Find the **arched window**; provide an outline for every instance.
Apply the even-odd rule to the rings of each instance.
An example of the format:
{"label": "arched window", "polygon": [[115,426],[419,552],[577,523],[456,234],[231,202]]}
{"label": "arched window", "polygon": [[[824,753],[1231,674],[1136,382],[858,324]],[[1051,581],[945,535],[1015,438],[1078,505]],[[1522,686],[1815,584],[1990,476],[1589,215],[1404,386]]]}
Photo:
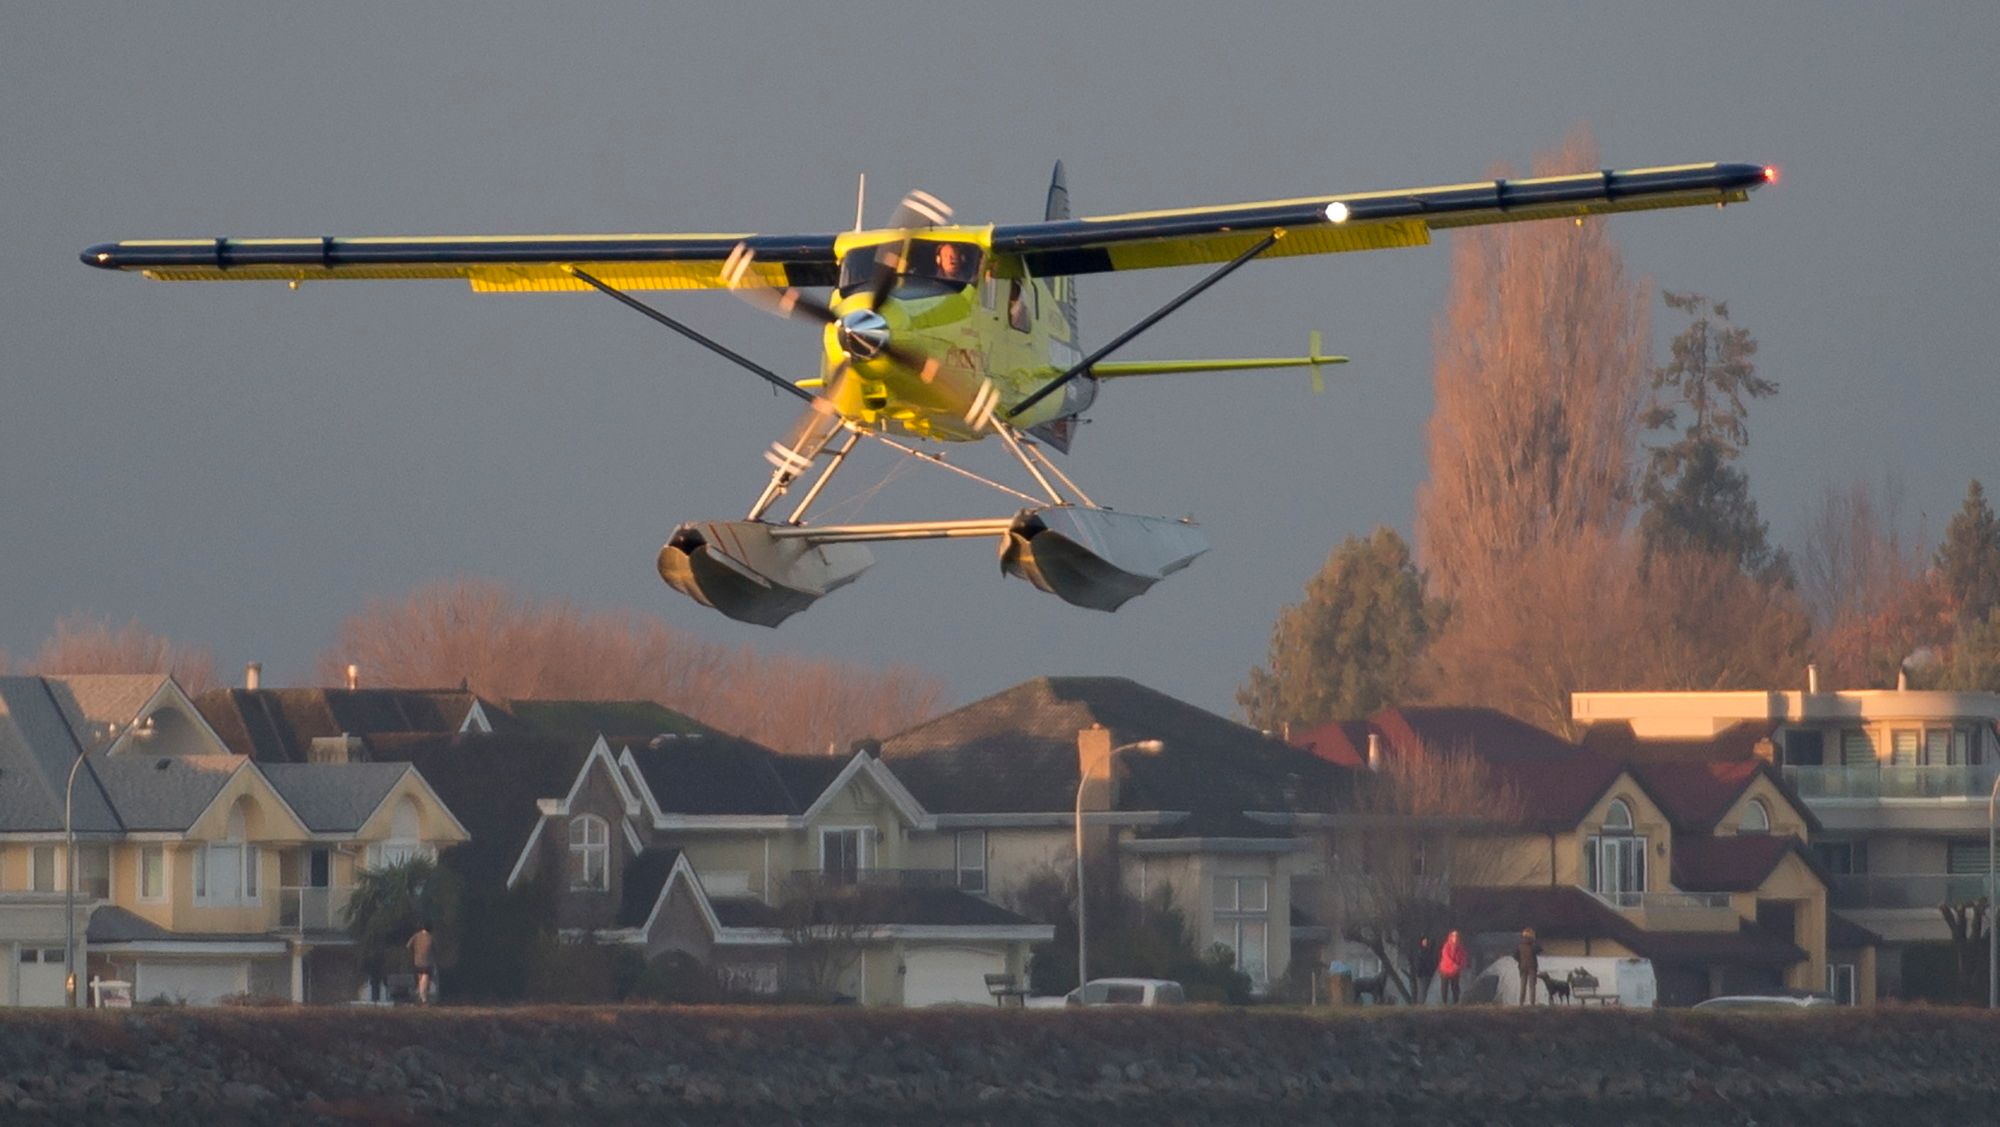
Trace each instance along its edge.
{"label": "arched window", "polygon": [[1633,820],[1629,805],[1622,799],[1614,799],[1607,810],[1602,828],[1607,832],[1631,832],[1633,828]]}
{"label": "arched window", "polygon": [[1631,808],[1625,799],[1614,799],[1607,808],[1600,833],[1587,839],[1585,850],[1586,883],[1589,889],[1620,907],[1639,907],[1647,888],[1647,837],[1637,834]]}
{"label": "arched window", "polygon": [[416,800],[408,795],[403,795],[392,810],[389,837],[370,847],[371,863],[369,867],[380,870],[405,863],[418,856],[428,856],[429,852],[423,844],[420,812]]}
{"label": "arched window", "polygon": [[1760,799],[1752,799],[1745,809],[1739,828],[1740,833],[1755,834],[1769,833],[1772,828],[1769,807]]}
{"label": "arched window", "polygon": [[259,896],[260,851],[248,841],[247,814],[249,801],[247,797],[237,801],[226,816],[224,840],[206,842],[201,847],[195,869],[195,894],[197,901],[220,905],[230,905],[255,902]]}
{"label": "arched window", "polygon": [[607,821],[595,815],[582,815],[571,820],[569,827],[569,843],[571,887],[577,889],[608,890],[609,831]]}

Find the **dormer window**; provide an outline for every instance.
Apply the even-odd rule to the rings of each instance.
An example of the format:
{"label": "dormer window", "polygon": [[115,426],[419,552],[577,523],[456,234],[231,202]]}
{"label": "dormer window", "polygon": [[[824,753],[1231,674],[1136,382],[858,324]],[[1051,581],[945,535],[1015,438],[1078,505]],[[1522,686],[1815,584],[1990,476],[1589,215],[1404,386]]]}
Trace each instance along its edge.
{"label": "dormer window", "polygon": [[1769,807],[1760,799],[1752,799],[1745,809],[1739,827],[1739,832],[1745,834],[1765,834],[1770,832],[1772,827]]}
{"label": "dormer window", "polygon": [[569,830],[570,880],[572,889],[600,891],[608,890],[608,869],[609,841],[608,824],[603,818],[593,815],[582,815],[571,820]]}
{"label": "dormer window", "polygon": [[1624,832],[1629,834],[1633,829],[1634,825],[1629,805],[1623,799],[1614,799],[1608,808],[1603,823],[1603,830],[1608,833]]}

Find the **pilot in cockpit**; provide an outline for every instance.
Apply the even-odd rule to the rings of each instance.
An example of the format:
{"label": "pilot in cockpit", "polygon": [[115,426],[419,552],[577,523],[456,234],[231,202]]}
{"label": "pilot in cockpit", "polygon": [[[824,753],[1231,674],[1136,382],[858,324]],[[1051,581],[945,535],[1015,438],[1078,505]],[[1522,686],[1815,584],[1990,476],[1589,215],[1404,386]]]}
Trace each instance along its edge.
{"label": "pilot in cockpit", "polygon": [[971,281],[972,258],[963,247],[953,243],[938,243],[935,252],[936,276],[939,280],[961,285]]}

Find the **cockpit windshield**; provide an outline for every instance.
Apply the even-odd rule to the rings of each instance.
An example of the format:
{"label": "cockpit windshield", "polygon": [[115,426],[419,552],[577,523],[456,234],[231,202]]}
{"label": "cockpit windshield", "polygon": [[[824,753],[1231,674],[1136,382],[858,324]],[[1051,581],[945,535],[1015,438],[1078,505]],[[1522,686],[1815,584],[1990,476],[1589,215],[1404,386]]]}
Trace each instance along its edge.
{"label": "cockpit windshield", "polygon": [[[976,243],[916,240],[911,244],[908,262],[893,292],[904,299],[938,296],[963,290],[978,279],[983,252]],[[844,295],[869,290],[875,283],[879,261],[893,259],[901,247],[901,243],[893,242],[851,250],[840,262],[839,292]]]}

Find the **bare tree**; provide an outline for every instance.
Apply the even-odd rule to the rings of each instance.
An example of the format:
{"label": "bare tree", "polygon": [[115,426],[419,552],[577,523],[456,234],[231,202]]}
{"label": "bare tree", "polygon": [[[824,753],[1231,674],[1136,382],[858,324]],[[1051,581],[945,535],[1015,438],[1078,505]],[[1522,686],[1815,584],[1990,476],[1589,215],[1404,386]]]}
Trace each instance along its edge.
{"label": "bare tree", "polygon": [[135,619],[114,627],[108,618],[75,614],[58,619],[53,634],[44,642],[29,668],[38,675],[169,673],[190,694],[202,692],[216,684],[214,659],[206,648],[179,645],[162,636],[150,633]]}
{"label": "bare tree", "polygon": [[1386,986],[1415,1001],[1419,942],[1427,938],[1435,949],[1448,931],[1466,924],[1451,905],[1453,888],[1516,883],[1529,874],[1511,871],[1508,852],[1492,847],[1494,839],[1523,823],[1526,807],[1519,792],[1496,776],[1488,764],[1469,751],[1421,748],[1387,755],[1378,770],[1361,775],[1342,812],[1341,851],[1332,867],[1346,937],[1367,947],[1382,963]]}
{"label": "bare tree", "polygon": [[1907,538],[1902,528],[1900,487],[1893,478],[1886,480],[1879,494],[1862,481],[1843,488],[1828,487],[1810,510],[1799,566],[1801,587],[1818,629],[1812,650],[1834,687],[1885,687],[1893,683],[1905,661],[1925,649],[1949,644],[1954,622],[1947,592],[1926,565],[1923,545]]}
{"label": "bare tree", "polygon": [[785,882],[777,909],[778,923],[787,943],[787,969],[792,988],[816,1001],[832,1001],[839,993],[841,983],[862,958],[864,941],[874,928],[869,908],[879,897],[862,885],[831,883],[821,873],[797,874]]}
{"label": "bare tree", "polygon": [[1955,957],[1955,978],[1961,1001],[1980,1002],[1986,997],[1985,983],[1988,967],[1988,929],[1990,925],[1989,902],[1982,896],[1971,900],[1939,904],[1939,910],[1948,928]]}
{"label": "bare tree", "polygon": [[[1419,556],[1438,593],[1455,603],[1489,597],[1490,580],[1524,552],[1589,532],[1623,530],[1631,509],[1637,424],[1647,379],[1648,287],[1630,279],[1601,221],[1583,219],[1575,226],[1503,226],[1455,232],[1451,289],[1435,331],[1435,407],[1429,429],[1430,477],[1417,498]],[[1585,130],[1534,161],[1537,174],[1599,167],[1595,145]]]}
{"label": "bare tree", "polygon": [[933,715],[944,693],[940,681],[905,667],[874,668],[838,661],[766,653],[711,642],[634,611],[586,612],[567,601],[521,597],[491,579],[462,578],[425,585],[401,600],[378,600],[345,621],[318,665],[322,681],[338,684],[348,663],[358,664],[369,685],[435,688],[463,685],[478,693],[497,698],[649,699],[779,750],[810,754],[845,747],[854,739],[891,734]]}

